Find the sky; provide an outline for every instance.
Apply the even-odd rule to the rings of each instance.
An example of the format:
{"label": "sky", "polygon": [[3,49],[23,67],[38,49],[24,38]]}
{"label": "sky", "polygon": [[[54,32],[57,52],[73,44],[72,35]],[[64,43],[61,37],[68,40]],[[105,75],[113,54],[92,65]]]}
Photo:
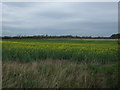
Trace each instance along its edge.
{"label": "sky", "polygon": [[113,34],[118,33],[118,3],[116,2],[35,2],[6,2],[2,3],[2,35],[5,36],[18,36],[37,35],[55,35],[59,36],[60,35],[87,36],[106,36],[104,37],[110,36]]}

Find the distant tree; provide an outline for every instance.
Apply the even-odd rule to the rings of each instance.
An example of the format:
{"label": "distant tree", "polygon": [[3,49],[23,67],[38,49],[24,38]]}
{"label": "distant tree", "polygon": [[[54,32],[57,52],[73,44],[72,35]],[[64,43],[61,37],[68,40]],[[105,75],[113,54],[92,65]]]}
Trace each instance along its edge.
{"label": "distant tree", "polygon": [[47,33],[45,37],[47,38],[48,37]]}
{"label": "distant tree", "polygon": [[116,34],[111,35],[111,37],[109,38],[116,39],[120,39],[120,33]]}

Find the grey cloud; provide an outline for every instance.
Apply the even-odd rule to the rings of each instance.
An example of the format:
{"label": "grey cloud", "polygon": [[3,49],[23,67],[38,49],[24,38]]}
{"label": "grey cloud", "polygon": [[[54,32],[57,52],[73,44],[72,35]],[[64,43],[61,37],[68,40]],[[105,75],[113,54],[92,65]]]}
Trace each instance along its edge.
{"label": "grey cloud", "polygon": [[8,6],[11,7],[18,7],[22,8],[31,6],[32,3],[28,2],[27,3],[23,2],[3,2],[3,4]]}
{"label": "grey cloud", "polygon": [[35,35],[39,34],[58,35],[67,34],[87,36],[109,36],[114,33],[115,33],[119,32],[117,30],[117,3],[104,3],[106,2],[100,3],[27,3],[23,2],[25,3],[4,3],[3,6],[3,33],[4,31],[3,35],[19,35],[17,34],[26,35]]}
{"label": "grey cloud", "polygon": [[50,12],[39,13],[35,14],[39,17],[40,16],[46,18],[59,19],[63,19],[72,17],[72,15],[68,13],[55,12],[52,12],[48,11]]}

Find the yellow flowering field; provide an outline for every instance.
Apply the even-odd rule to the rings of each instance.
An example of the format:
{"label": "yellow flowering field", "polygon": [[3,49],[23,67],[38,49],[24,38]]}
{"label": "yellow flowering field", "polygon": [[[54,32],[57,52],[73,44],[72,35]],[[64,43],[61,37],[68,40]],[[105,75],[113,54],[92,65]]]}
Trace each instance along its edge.
{"label": "yellow flowering field", "polygon": [[4,40],[0,43],[2,43],[2,47],[3,61],[10,60],[23,61],[27,62],[28,61],[34,61],[44,59],[49,59],[72,60],[77,61],[98,62],[104,63],[109,62],[116,62],[117,60],[117,53],[118,48],[117,41],[107,40],[81,40],[59,39],[53,40],[45,39],[17,39],[19,40],[15,39],[10,40],[10,39],[8,40]]}

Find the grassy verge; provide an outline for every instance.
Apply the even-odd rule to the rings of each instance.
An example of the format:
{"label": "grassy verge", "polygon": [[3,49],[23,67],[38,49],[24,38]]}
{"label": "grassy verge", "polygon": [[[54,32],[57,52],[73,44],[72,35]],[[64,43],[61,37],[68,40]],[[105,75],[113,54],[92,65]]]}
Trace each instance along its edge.
{"label": "grassy verge", "polygon": [[2,80],[3,78],[3,88],[49,88],[47,87],[52,88],[105,88],[118,87],[118,82],[117,84],[118,76],[117,65],[116,63],[108,64],[104,64],[104,65],[97,63],[91,63],[87,64],[85,63],[75,62],[63,60],[39,60],[39,62],[33,61],[35,62],[30,62],[24,63],[12,61],[3,62],[3,75]]}

